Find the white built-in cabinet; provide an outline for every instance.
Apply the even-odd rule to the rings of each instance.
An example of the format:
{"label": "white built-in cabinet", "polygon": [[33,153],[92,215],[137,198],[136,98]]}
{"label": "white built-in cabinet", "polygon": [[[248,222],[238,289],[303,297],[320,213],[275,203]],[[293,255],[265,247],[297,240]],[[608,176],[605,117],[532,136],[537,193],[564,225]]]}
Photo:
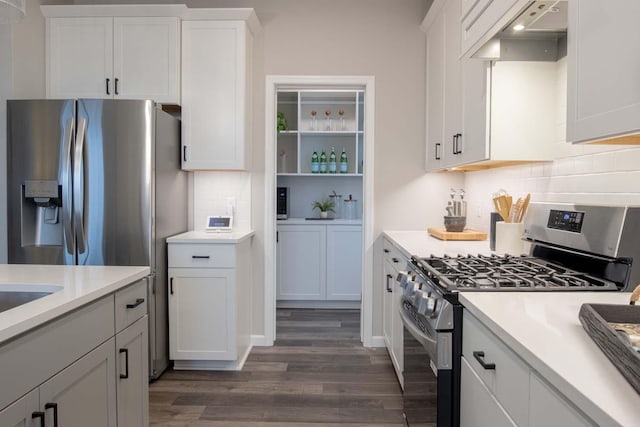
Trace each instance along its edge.
{"label": "white built-in cabinet", "polygon": [[403,345],[404,341],[403,334],[403,326],[399,312],[402,296],[402,290],[397,281],[399,271],[405,270],[408,262],[408,257],[389,241],[385,238],[383,241],[383,292],[383,331],[385,343],[397,376],[401,386],[404,380],[403,373]]}
{"label": "white built-in cabinet", "polygon": [[89,425],[99,427],[144,427],[148,425],[148,360],[146,280],[142,280],[91,303],[21,336],[0,347],[0,374],[5,382],[11,386],[0,389],[0,426],[47,426],[84,427]]}
{"label": "white built-in cabinet", "polygon": [[469,57],[494,35],[496,29],[501,29],[513,19],[513,15],[530,3],[530,0],[456,0],[456,3],[460,1],[462,6],[460,23],[458,30],[461,36],[461,50],[459,53]]}
{"label": "white built-in cabinet", "polygon": [[[556,133],[557,67],[555,62],[493,61],[461,57],[460,21],[463,14],[460,1],[435,0],[422,24],[426,39],[426,171],[432,171],[448,169],[469,170],[553,159],[553,147],[558,138]],[[467,12],[467,19],[477,7],[477,2],[475,7]]]}
{"label": "white built-in cabinet", "polygon": [[509,427],[513,426],[528,427],[547,427],[551,426],[574,427],[585,427],[597,425],[588,419],[571,403],[543,379],[487,327],[465,309],[463,316],[463,335],[461,373],[460,427]]}
{"label": "white built-in cabinet", "polygon": [[310,301],[357,301],[361,300],[362,274],[362,225],[295,225],[277,224],[277,300]]}
{"label": "white built-in cabinet", "polygon": [[250,311],[246,309],[250,304],[250,238],[236,243],[216,243],[203,239],[200,243],[174,236],[168,242],[169,308],[169,355],[176,369],[239,369],[250,349]]}
{"label": "white built-in cabinet", "polygon": [[246,21],[185,20],[182,24],[182,168],[186,170],[245,170],[250,168],[251,128],[251,106],[252,52],[253,38]]}
{"label": "white built-in cabinet", "polygon": [[640,123],[638,119],[640,115],[640,56],[636,54],[640,46],[640,28],[637,24],[637,18],[640,14],[640,2],[633,0],[624,0],[613,2],[603,2],[595,0],[569,1],[568,74],[567,78],[568,90],[567,141],[572,142],[594,141],[633,135],[613,142],[640,144]]}
{"label": "white built-in cabinet", "polygon": [[[46,21],[46,88],[47,98],[105,98],[128,99],[151,99],[157,102],[180,104],[180,30],[180,22],[178,17],[164,17],[72,16],[68,17],[49,17]],[[43,7],[43,12],[56,9],[54,7]]]}

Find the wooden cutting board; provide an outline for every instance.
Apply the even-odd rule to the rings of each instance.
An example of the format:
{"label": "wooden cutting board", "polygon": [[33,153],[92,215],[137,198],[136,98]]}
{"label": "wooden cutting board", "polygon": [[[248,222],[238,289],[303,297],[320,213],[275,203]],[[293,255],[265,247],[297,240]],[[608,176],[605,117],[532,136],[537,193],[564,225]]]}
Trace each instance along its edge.
{"label": "wooden cutting board", "polygon": [[487,233],[480,232],[472,229],[465,229],[461,232],[448,232],[443,228],[428,228],[428,233],[432,236],[437,238],[441,240],[458,240],[465,241],[463,240],[474,241],[482,241],[487,239]]}

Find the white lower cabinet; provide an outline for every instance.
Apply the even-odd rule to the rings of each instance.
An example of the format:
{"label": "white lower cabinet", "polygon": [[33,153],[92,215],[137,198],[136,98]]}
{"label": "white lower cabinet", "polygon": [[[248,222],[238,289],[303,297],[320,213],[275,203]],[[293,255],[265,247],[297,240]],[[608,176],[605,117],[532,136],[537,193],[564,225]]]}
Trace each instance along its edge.
{"label": "white lower cabinet", "polygon": [[277,300],[324,301],[360,301],[362,281],[362,227],[358,225],[279,225],[277,229]]}
{"label": "white lower cabinet", "polygon": [[148,425],[149,408],[148,393],[148,385],[149,381],[148,374],[148,315],[140,319],[116,335],[117,373],[117,383],[118,427],[135,427]]}
{"label": "white lower cabinet", "polygon": [[116,410],[116,391],[114,342],[112,338],[40,386],[40,404],[45,412],[46,420],[45,425],[56,425],[56,416],[58,425],[72,427],[85,427],[89,424],[93,427],[117,427]]}
{"label": "white lower cabinet", "polygon": [[461,377],[461,395],[460,399],[461,427],[494,427],[499,426],[544,427],[583,427],[596,425],[583,416],[577,408],[549,385],[513,351],[475,317],[465,310],[463,317],[463,351]]}
{"label": "white lower cabinet", "polygon": [[251,307],[251,291],[250,238],[234,243],[213,243],[214,238],[197,243],[176,235],[168,240],[169,310],[169,355],[176,369],[208,369],[233,370],[240,369],[250,350],[250,332],[251,314],[247,307]]}
{"label": "white lower cabinet", "polygon": [[0,425],[8,427],[40,427],[44,424],[42,420],[39,425],[37,420],[41,420],[44,416],[44,412],[40,411],[38,390],[36,389],[22,397],[6,408],[0,411]]}
{"label": "white lower cabinet", "polygon": [[[45,426],[84,427],[114,427],[119,426],[146,427],[148,423],[148,342],[146,300],[147,280],[141,280],[61,317],[0,346],[0,376],[9,387],[0,387],[0,423],[1,427],[41,427]],[[121,325],[122,330],[116,334],[116,325]]]}
{"label": "white lower cabinet", "polygon": [[236,297],[234,287],[234,270],[230,268],[219,268],[217,269],[175,269],[170,271],[170,290],[169,301],[170,323],[170,358],[174,360],[234,360],[238,357],[235,345],[235,335],[234,306]]}
{"label": "white lower cabinet", "polygon": [[400,270],[406,269],[408,258],[399,251],[392,243],[383,238],[383,287],[383,330],[385,343],[397,376],[401,385],[403,385],[403,361],[404,357],[403,344],[404,343],[403,332],[404,328],[400,317],[399,310],[402,297],[402,291],[396,279]]}
{"label": "white lower cabinet", "polygon": [[463,402],[460,411],[460,427],[515,427],[516,425],[495,398],[480,378],[470,366],[466,359],[463,357],[461,363],[461,402]]}

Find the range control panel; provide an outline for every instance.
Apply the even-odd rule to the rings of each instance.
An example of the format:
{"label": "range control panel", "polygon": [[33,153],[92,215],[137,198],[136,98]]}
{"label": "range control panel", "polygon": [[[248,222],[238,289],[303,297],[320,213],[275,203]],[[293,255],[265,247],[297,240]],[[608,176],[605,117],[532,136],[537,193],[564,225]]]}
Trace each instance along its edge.
{"label": "range control panel", "polygon": [[584,212],[554,210],[550,210],[547,226],[548,228],[572,232],[576,233],[580,233],[582,228],[584,217]]}

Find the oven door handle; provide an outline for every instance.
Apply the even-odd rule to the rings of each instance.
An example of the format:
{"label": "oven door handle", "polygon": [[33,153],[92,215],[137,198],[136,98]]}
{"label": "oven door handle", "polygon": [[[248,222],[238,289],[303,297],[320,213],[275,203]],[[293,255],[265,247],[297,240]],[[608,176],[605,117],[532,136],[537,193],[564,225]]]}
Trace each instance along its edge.
{"label": "oven door handle", "polygon": [[409,332],[425,349],[429,355],[432,360],[436,361],[437,357],[437,340],[429,336],[418,328],[413,322],[411,318],[406,314],[402,307],[399,307],[399,312],[402,322]]}

